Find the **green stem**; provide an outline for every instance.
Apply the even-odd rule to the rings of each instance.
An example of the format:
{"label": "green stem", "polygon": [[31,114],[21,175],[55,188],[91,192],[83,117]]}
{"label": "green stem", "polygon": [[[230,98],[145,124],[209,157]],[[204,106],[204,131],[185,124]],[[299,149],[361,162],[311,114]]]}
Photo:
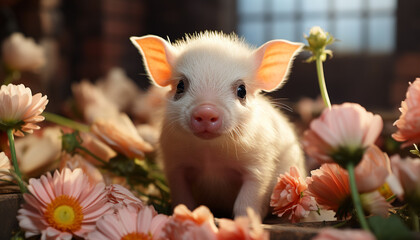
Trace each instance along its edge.
{"label": "green stem", "polygon": [[349,179],[351,194],[356,213],[357,216],[362,228],[367,231],[370,231],[367,221],[365,217],[361,203],[360,197],[358,192],[355,179],[354,166],[352,162],[347,163],[347,170],[349,175]]}
{"label": "green stem", "polygon": [[322,61],[320,57],[320,55],[319,53],[316,57],[316,64],[318,79],[321,95],[324,102],[326,106],[330,109],[331,107],[331,105],[327,90],[325,81],[323,68]]}
{"label": "green stem", "polygon": [[17,80],[21,77],[21,75],[19,71],[11,70],[7,69],[8,74],[7,75],[3,83],[3,85],[7,85]]}
{"label": "green stem", "polygon": [[78,146],[77,148],[83,151],[98,161],[105,165],[108,163],[97,156],[87,149],[81,146]]}
{"label": "green stem", "polygon": [[332,226],[334,228],[340,228],[344,226],[349,222],[345,220],[343,221],[338,223]]}
{"label": "green stem", "polygon": [[61,116],[59,115],[47,112],[44,111],[42,114],[46,119],[48,121],[64,126],[70,127],[70,128],[84,132],[88,132],[89,131],[89,127],[86,125],[72,120]]}
{"label": "green stem", "polygon": [[17,160],[15,146],[14,142],[13,129],[8,127],[7,132],[10,148],[12,161],[18,184],[20,189],[22,193],[26,193],[27,191],[27,189],[23,182],[22,177],[22,175],[19,168]]}
{"label": "green stem", "polygon": [[411,207],[409,209],[411,221],[412,223],[412,227],[415,232],[420,232],[419,218],[415,210]]}

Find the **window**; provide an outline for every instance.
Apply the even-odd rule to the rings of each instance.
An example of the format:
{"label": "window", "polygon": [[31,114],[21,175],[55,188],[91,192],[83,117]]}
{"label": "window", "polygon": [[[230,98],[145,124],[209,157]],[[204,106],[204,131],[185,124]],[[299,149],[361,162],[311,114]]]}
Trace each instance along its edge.
{"label": "window", "polygon": [[249,43],[257,46],[269,40],[278,38],[307,43],[302,34],[308,34],[311,27],[317,25],[329,32],[340,41],[330,46],[335,52],[360,54],[361,52],[388,54],[393,52],[395,48],[396,18],[396,0],[283,0],[238,0],[238,11],[239,21],[238,31],[239,35],[245,37]]}

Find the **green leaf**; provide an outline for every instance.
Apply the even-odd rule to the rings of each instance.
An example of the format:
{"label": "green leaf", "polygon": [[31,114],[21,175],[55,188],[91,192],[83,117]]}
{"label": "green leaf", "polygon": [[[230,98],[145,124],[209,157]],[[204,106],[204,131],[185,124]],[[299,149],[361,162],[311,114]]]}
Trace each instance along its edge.
{"label": "green leaf", "polygon": [[373,232],[378,240],[396,240],[413,239],[414,236],[412,234],[405,224],[401,220],[400,218],[392,214],[389,218],[384,218],[377,216],[375,216],[368,218],[369,225],[371,226]]}

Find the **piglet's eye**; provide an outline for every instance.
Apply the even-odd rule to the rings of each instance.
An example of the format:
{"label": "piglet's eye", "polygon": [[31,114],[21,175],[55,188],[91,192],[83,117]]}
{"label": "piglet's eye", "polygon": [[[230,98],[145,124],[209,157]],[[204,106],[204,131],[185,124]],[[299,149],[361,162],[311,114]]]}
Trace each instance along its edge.
{"label": "piglet's eye", "polygon": [[246,89],[244,85],[242,84],[238,86],[237,89],[237,95],[240,99],[244,99],[246,96]]}
{"label": "piglet's eye", "polygon": [[176,93],[176,94],[180,94],[184,92],[185,88],[185,85],[183,80],[180,80],[177,86]]}

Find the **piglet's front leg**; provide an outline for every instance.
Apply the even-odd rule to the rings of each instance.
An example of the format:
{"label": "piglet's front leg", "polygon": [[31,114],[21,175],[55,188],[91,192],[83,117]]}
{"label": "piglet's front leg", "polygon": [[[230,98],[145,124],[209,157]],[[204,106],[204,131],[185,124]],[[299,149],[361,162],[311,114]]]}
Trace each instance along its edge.
{"label": "piglet's front leg", "polygon": [[196,205],[196,204],[193,198],[187,178],[187,173],[186,169],[175,169],[177,170],[168,171],[167,173],[169,186],[171,190],[171,195],[173,208],[179,204],[183,204],[187,206],[187,208],[191,209],[191,210],[195,209]]}
{"label": "piglet's front leg", "polygon": [[244,177],[244,181],[234,204],[234,217],[238,216],[247,215],[246,208],[250,207],[254,209],[255,213],[263,217],[265,216],[269,206],[265,206],[267,197],[266,190],[269,184],[264,178],[258,177],[254,175],[248,174],[250,175]]}

